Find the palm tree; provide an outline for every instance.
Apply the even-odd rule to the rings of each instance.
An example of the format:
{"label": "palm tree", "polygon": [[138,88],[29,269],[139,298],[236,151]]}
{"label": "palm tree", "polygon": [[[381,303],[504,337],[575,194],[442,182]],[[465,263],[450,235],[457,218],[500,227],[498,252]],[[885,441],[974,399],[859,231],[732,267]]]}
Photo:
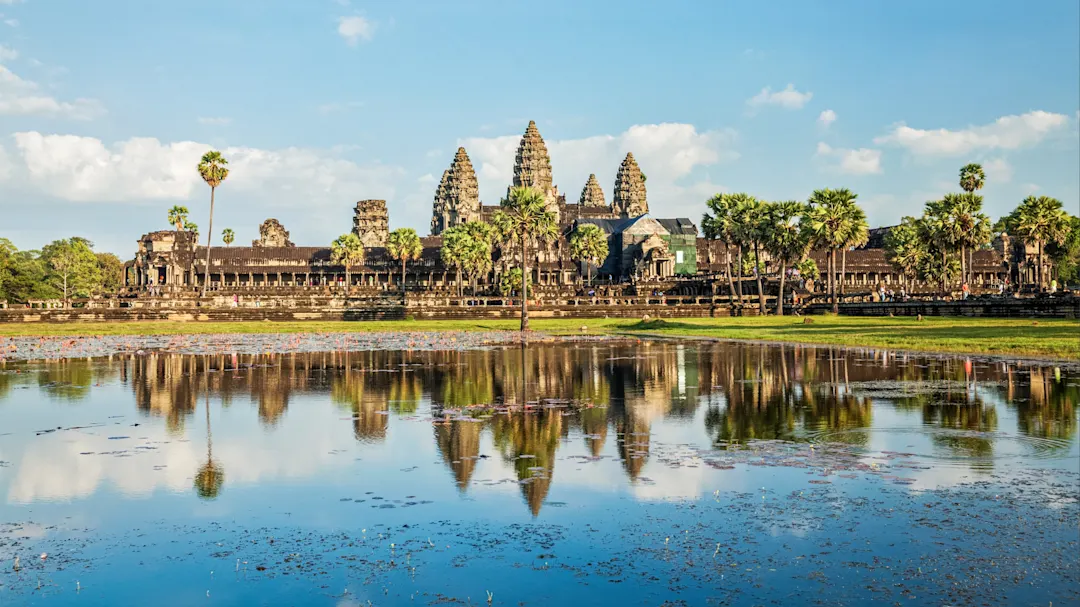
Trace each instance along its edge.
{"label": "palm tree", "polygon": [[231,229],[227,228],[222,231],[222,240],[226,246],[230,246],[234,242],[235,238],[235,232]]}
{"label": "palm tree", "polygon": [[854,203],[854,197],[846,207],[842,244],[842,255],[840,273],[840,292],[841,298],[845,293],[846,261],[846,254],[849,249],[861,247],[869,241],[869,226],[865,212]]}
{"label": "palm tree", "polygon": [[225,480],[225,474],[223,468],[212,459],[212,436],[209,405],[209,390],[207,389],[205,406],[207,427],[207,462],[199,468],[194,479],[194,486],[198,495],[201,499],[208,500],[214,499],[219,495]]}
{"label": "palm tree", "polygon": [[955,245],[957,236],[952,216],[950,203],[944,200],[928,201],[925,205],[924,214],[919,221],[920,237],[931,247],[933,259],[924,260],[924,269],[921,273],[939,279],[943,297],[948,295],[948,285],[950,280],[954,275],[948,256],[949,252]]}
{"label": "palm tree", "polygon": [[460,224],[442,231],[442,244],[440,250],[441,261],[448,267],[456,270],[456,283],[459,298],[464,293],[461,278],[462,270],[465,265],[472,237]]}
{"label": "palm tree", "polygon": [[557,238],[557,227],[554,213],[546,207],[544,193],[534,187],[515,187],[510,190],[508,197],[499,202],[501,209],[496,213],[494,220],[500,234],[518,241],[520,245],[522,276],[522,294],[521,331],[524,336],[528,330],[528,293],[530,280],[529,263],[529,245],[549,242]]}
{"label": "palm tree", "polygon": [[387,243],[387,251],[391,258],[401,262],[401,287],[404,294],[406,281],[405,277],[407,261],[420,259],[423,251],[423,247],[420,238],[413,228],[400,228],[390,232]]}
{"label": "palm tree", "polygon": [[[765,236],[766,226],[770,204],[748,195],[736,203],[733,211],[735,226],[734,234],[740,245],[740,251],[744,246],[754,253],[754,273],[759,302],[759,311],[762,316],[767,313],[765,305],[765,296],[762,279],[765,267],[761,259],[761,244]],[[742,270],[742,260],[740,254],[740,273]]]}
{"label": "palm tree", "polygon": [[1028,196],[1016,210],[1016,230],[1021,239],[1027,244],[1037,245],[1038,256],[1037,281],[1040,288],[1045,287],[1047,281],[1043,257],[1045,245],[1049,243],[1062,244],[1067,237],[1070,227],[1070,217],[1059,200],[1045,196]]}
{"label": "palm tree", "polygon": [[712,215],[705,213],[702,220],[703,231],[706,238],[723,241],[726,261],[726,273],[729,290],[729,305],[734,305],[734,298],[735,290],[732,273],[732,262],[730,250],[730,244],[735,243],[735,226],[732,212],[737,201],[735,194],[717,194],[706,202],[707,207],[712,211]]}
{"label": "palm tree", "polygon": [[927,246],[921,237],[920,232],[919,220],[909,216],[905,216],[899,225],[889,230],[885,237],[884,247],[886,259],[900,273],[901,277],[913,280],[918,276],[918,268],[922,266],[929,253]]}
{"label": "palm tree", "polygon": [[839,313],[836,274],[836,252],[855,238],[850,223],[858,214],[850,209],[855,206],[857,195],[846,189],[826,189],[814,190],[808,201],[808,209],[803,219],[811,236],[812,247],[826,250],[828,266],[828,288],[831,294],[834,313]]}
{"label": "palm tree", "polygon": [[591,272],[593,264],[599,266],[608,255],[608,244],[606,235],[598,226],[591,224],[579,224],[569,238],[571,260],[587,263],[587,281],[591,286],[592,280]]}
{"label": "palm tree", "polygon": [[342,235],[335,239],[331,245],[331,263],[343,265],[345,270],[346,286],[346,293],[351,286],[351,268],[357,265],[363,264],[365,259],[365,249],[363,244],[359,237],[354,233],[350,232]]}
{"label": "palm tree", "polygon": [[968,193],[973,193],[983,187],[985,182],[985,174],[981,165],[976,163],[969,163],[961,168],[959,172],[959,184],[964,191]]}
{"label": "palm tree", "polygon": [[174,205],[168,212],[168,221],[170,225],[174,225],[177,231],[181,231],[186,222],[189,211],[186,206]]}
{"label": "palm tree", "polygon": [[745,193],[730,194],[729,208],[727,208],[731,242],[737,246],[736,259],[738,281],[737,286],[739,298],[741,306],[743,297],[742,281],[744,272],[744,265],[743,260],[745,247],[751,245],[753,236],[757,228],[753,223],[757,218],[761,202],[754,197]]}
{"label": "palm tree", "polygon": [[478,276],[489,274],[493,267],[492,257],[494,248],[494,244],[498,236],[497,231],[490,223],[475,220],[467,222],[461,226],[469,236],[463,258],[465,271],[469,275],[472,291],[475,296],[477,289],[476,280]]}
{"label": "palm tree", "polygon": [[183,230],[190,232],[194,235],[194,240],[197,241],[198,239],[199,229],[197,225],[193,222],[185,220],[183,226]]}
{"label": "palm tree", "polygon": [[211,272],[210,261],[212,230],[212,222],[214,206],[215,189],[227,178],[229,171],[226,166],[228,162],[220,152],[212,150],[203,155],[197,168],[200,175],[211,189],[211,193],[207,248],[206,255],[205,276],[201,296],[204,297],[210,281]]}
{"label": "palm tree", "polygon": [[779,282],[779,294],[776,310],[778,316],[783,316],[783,302],[786,271],[788,267],[800,263],[806,256],[809,251],[810,235],[807,229],[801,225],[800,219],[806,212],[805,205],[794,201],[769,204],[765,236],[765,248],[772,258],[778,262]]}

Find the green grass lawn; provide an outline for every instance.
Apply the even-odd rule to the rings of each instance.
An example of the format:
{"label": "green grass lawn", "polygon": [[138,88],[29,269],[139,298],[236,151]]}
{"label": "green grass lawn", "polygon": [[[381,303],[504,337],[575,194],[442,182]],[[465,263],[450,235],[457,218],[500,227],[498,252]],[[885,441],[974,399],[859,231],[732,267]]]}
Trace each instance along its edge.
{"label": "green grass lawn", "polygon": [[[1007,354],[1080,360],[1080,320],[1038,320],[971,318],[927,318],[922,321],[910,317],[880,318],[813,316],[813,324],[804,324],[801,317],[759,317],[659,320],[644,323],[634,319],[533,319],[533,330],[555,334],[578,334],[580,326],[587,326],[589,334],[611,334],[620,333],[790,342],[981,354]],[[447,321],[305,322],[125,322],[46,324],[0,324],[0,336],[120,335],[242,333],[516,330],[518,320]]]}

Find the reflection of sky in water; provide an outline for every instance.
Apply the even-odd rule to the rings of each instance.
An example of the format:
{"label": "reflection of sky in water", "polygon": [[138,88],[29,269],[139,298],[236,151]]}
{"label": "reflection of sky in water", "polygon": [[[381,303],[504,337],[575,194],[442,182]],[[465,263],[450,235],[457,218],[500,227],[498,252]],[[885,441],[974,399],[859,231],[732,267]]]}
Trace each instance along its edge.
{"label": "reflection of sky in water", "polygon": [[[723,506],[752,494],[767,517],[771,499],[810,490],[808,470],[785,465],[712,467],[717,457],[739,456],[730,447],[777,439],[816,444],[815,458],[836,444],[857,454],[857,461],[886,465],[907,483],[889,490],[910,495],[988,479],[1005,483],[1040,469],[1078,472],[1077,378],[1059,369],[941,357],[926,358],[813,348],[729,344],[653,342],[635,346],[619,343],[535,346],[523,361],[519,351],[338,353],[248,356],[149,356],[0,366],[0,523],[20,523],[22,536],[41,537],[80,528],[108,534],[146,525],[228,523],[247,527],[293,525],[315,530],[349,530],[450,520],[498,525],[540,521],[555,525],[612,524],[596,514],[645,507]],[[521,403],[522,369],[528,369],[527,400],[598,404],[581,412],[556,407],[539,413],[458,411],[473,404]],[[882,482],[860,473],[853,478],[830,476],[835,508],[844,512],[844,499],[880,498]],[[773,538],[810,538],[822,525],[811,512],[792,512],[761,530]],[[214,500],[198,500],[194,486],[199,470],[206,470],[209,447],[222,489]],[[0,527],[0,559],[13,551]]]}

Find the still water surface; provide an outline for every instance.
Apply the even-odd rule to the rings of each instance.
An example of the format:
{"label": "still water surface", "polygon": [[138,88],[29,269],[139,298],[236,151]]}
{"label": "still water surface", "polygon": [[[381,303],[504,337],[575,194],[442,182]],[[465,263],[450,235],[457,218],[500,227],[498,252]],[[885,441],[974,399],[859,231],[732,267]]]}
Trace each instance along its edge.
{"label": "still water surface", "polygon": [[513,348],[232,355],[140,354],[97,359],[0,363],[0,604],[159,604],[488,605],[529,604],[860,604],[873,600],[904,604],[1066,604],[1079,600],[1080,442],[1077,431],[1080,378],[1075,369],[1047,365],[822,348],[707,342],[588,340]]}

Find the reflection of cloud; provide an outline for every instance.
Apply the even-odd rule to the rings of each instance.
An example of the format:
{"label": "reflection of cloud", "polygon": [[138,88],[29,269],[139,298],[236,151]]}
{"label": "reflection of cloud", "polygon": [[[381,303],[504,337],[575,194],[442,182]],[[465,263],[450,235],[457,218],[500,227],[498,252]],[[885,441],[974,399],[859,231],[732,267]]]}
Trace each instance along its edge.
{"label": "reflection of cloud", "polygon": [[[109,435],[127,434],[129,429],[60,432],[36,437],[16,459],[20,463],[9,486],[8,500],[11,504],[80,499],[94,494],[107,483],[129,498],[145,498],[162,489],[174,492],[192,491],[193,474],[207,461],[204,435],[184,440],[169,440],[164,427],[141,426],[132,432],[132,439],[108,440]],[[355,442],[347,426],[337,423],[340,413],[330,409],[311,408],[269,434],[257,428],[258,422],[249,410],[224,411],[214,408],[214,459],[226,472],[228,483],[225,488],[279,478],[307,477],[326,467],[346,466],[352,463],[350,459],[332,455],[333,450],[351,448]],[[282,444],[305,445],[304,449],[281,449]],[[99,454],[123,450],[124,456]],[[240,418],[243,428],[237,428],[236,420]],[[201,425],[193,423],[192,427],[204,431]]]}

